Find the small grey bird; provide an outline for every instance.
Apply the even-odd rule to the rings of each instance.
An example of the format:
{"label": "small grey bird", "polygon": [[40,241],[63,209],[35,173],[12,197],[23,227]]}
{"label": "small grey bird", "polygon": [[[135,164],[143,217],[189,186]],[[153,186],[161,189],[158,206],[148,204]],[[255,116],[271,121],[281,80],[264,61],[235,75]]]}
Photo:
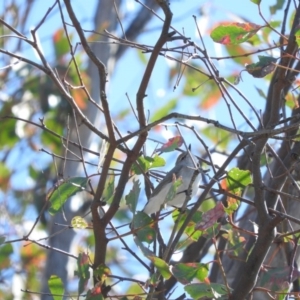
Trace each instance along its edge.
{"label": "small grey bird", "polygon": [[[146,214],[151,214],[156,212],[160,210],[164,204],[177,207],[182,207],[187,195],[188,189],[194,174],[198,167],[197,163],[198,159],[188,151],[187,151],[180,154],[173,169],[169,171],[163,179],[157,186],[154,190],[150,197],[148,202],[145,206],[143,210]],[[175,197],[171,201],[166,201],[167,196],[169,191],[172,186],[172,181],[174,178],[178,179],[181,177],[182,179],[182,184],[177,189]],[[196,193],[198,188],[199,178],[199,174],[198,174],[194,181],[191,188],[191,192],[190,196],[193,197]]]}

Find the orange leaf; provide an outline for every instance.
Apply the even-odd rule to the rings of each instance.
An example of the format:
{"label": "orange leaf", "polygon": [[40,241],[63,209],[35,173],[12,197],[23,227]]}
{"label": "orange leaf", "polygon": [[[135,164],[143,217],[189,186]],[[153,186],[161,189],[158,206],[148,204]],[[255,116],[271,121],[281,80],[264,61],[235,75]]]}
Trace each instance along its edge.
{"label": "orange leaf", "polygon": [[206,110],[210,109],[215,105],[216,105],[221,97],[221,94],[219,90],[218,89],[214,89],[216,90],[210,92],[202,101],[200,105],[200,108]]}
{"label": "orange leaf", "polygon": [[54,33],[53,38],[53,40],[55,43],[59,41],[61,40],[59,39],[62,39],[64,35],[64,31],[63,29],[59,29]]}
{"label": "orange leaf", "polygon": [[226,178],[225,178],[220,182],[222,183],[220,183],[223,190],[228,191],[228,187]]}
{"label": "orange leaf", "polygon": [[84,89],[77,89],[77,90],[72,92],[72,95],[76,103],[81,110],[85,110],[86,108],[86,95],[84,91],[82,90]]}

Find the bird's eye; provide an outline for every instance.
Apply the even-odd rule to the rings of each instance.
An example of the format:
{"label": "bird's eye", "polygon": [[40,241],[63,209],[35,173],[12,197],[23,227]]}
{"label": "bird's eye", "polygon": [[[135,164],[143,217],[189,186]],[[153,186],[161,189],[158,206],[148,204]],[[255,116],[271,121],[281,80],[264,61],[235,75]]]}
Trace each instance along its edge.
{"label": "bird's eye", "polygon": [[179,161],[180,161],[184,160],[187,154],[183,154],[179,157]]}

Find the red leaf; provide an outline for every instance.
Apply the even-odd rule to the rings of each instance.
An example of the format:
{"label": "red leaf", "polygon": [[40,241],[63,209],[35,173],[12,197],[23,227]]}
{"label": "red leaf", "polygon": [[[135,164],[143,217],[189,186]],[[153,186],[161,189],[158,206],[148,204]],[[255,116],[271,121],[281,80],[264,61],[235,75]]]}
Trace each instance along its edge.
{"label": "red leaf", "polygon": [[99,286],[97,286],[93,289],[92,290],[91,294],[94,295],[100,295],[101,293],[101,287]]}
{"label": "red leaf", "polygon": [[203,231],[213,226],[217,221],[217,220],[225,214],[224,207],[222,203],[223,202],[218,202],[214,208],[206,212],[202,215],[202,219],[195,227],[196,230],[200,230]]}
{"label": "red leaf", "polygon": [[227,35],[223,37],[219,40],[216,42],[226,45],[231,44],[231,40],[229,35]]}
{"label": "red leaf", "polygon": [[58,29],[53,35],[53,40],[55,43],[58,42],[63,38],[64,34],[64,30],[62,29]]}
{"label": "red leaf", "polygon": [[80,266],[85,265],[89,263],[89,257],[86,253],[82,253],[82,254],[79,258],[79,264],[82,265]]}
{"label": "red leaf", "polygon": [[183,138],[180,136],[176,136],[172,138],[170,138],[168,142],[164,144],[163,145],[161,148],[157,149],[157,151],[166,152],[170,152],[180,147],[183,143]]}

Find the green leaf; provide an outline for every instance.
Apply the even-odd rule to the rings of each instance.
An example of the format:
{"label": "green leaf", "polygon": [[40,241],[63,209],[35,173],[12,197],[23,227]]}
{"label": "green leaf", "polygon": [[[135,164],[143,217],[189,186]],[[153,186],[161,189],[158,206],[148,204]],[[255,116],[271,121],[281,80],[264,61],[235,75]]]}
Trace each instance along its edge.
{"label": "green leaf", "polygon": [[193,281],[191,280],[197,279],[201,281],[203,281],[207,278],[209,269],[207,265],[206,264],[196,263],[179,263],[174,265],[172,269],[172,273],[177,280],[183,284],[187,284],[191,282]]}
{"label": "green leaf", "polygon": [[128,195],[125,196],[126,203],[128,206],[130,210],[133,214],[135,214],[136,208],[138,201],[141,188],[140,187],[140,181],[138,180],[133,179],[133,186]]}
{"label": "green leaf", "polygon": [[252,2],[258,5],[261,3],[261,0],[249,0]]}
{"label": "green leaf", "polygon": [[213,126],[207,126],[202,130],[202,134],[215,144],[214,145],[218,146],[218,149],[222,149],[223,150],[227,149],[228,144],[232,141],[232,139],[228,133],[228,132],[224,130],[220,130],[220,129]]}
{"label": "green leaf", "polygon": [[254,35],[255,35],[258,30],[261,29],[262,26],[257,25],[253,23],[242,23],[232,22],[234,23],[224,24],[220,25],[213,30],[210,35],[214,42],[219,43],[226,45],[236,45],[244,42],[248,40]]}
{"label": "green leaf", "polygon": [[9,255],[10,256],[13,252],[13,248],[11,244],[4,244],[4,245],[0,247],[0,270],[2,270],[6,268],[11,267],[11,263]]}
{"label": "green leaf", "polygon": [[[44,122],[47,128],[48,128],[56,133],[60,135],[63,135],[63,127],[61,123],[57,121],[57,115],[54,111],[50,111],[46,114]],[[46,131],[43,131],[41,135],[41,140],[43,145],[44,145],[53,151],[59,151],[57,150],[61,148],[61,139]]]}
{"label": "green leaf", "polygon": [[32,179],[36,180],[38,179],[40,175],[40,171],[39,171],[31,165],[29,167],[29,174]]}
{"label": "green leaf", "polygon": [[211,209],[215,207],[216,203],[215,200],[214,201],[211,197],[210,199],[208,199],[202,202],[202,204],[200,206],[199,210],[202,212],[206,212]]}
{"label": "green leaf", "polygon": [[220,223],[216,223],[211,227],[202,232],[202,236],[206,237],[207,241],[208,240],[212,238],[214,238],[218,235],[221,228],[221,224]]}
{"label": "green leaf", "polygon": [[51,275],[50,280],[49,278],[48,283],[49,289],[51,293],[54,300],[59,300],[63,299],[64,292],[64,288],[62,280],[58,276],[54,275]]}
{"label": "green leaf", "polygon": [[114,182],[115,178],[114,174],[110,175],[109,175],[106,180],[103,195],[101,200],[109,204],[112,202],[115,188],[114,186]]}
{"label": "green leaf", "polygon": [[1,191],[6,192],[9,186],[10,176],[10,171],[4,163],[0,161],[0,190],[3,190]]}
{"label": "green leaf", "polygon": [[148,258],[150,259],[161,274],[165,279],[169,279],[172,275],[172,274],[169,269],[169,265],[163,260],[157,257],[153,256],[149,256]]}
{"label": "green leaf", "polygon": [[184,287],[184,290],[194,299],[199,299],[205,297],[212,299],[212,298],[217,299],[225,295],[229,296],[226,288],[224,285],[215,283],[206,284],[202,283],[194,283],[188,285]]}
{"label": "green leaf", "polygon": [[300,46],[300,29],[298,29],[295,33],[295,38],[299,48]]}
{"label": "green leaf", "polygon": [[[17,121],[12,119],[4,119],[6,120],[1,120],[1,127],[6,129],[4,130],[0,130],[0,150],[2,150],[4,148],[11,148],[18,142],[18,138],[15,132],[16,124]],[[0,117],[5,113],[4,108],[2,108],[0,113]]]}
{"label": "green leaf", "polygon": [[141,156],[137,159],[139,164],[139,167],[135,162],[132,166],[131,170],[137,175],[141,175],[143,170],[144,174],[145,173],[150,169],[151,169],[163,166],[165,165],[165,160],[157,155],[153,156],[155,157],[143,156]]}
{"label": "green leaf", "polygon": [[119,120],[123,120],[123,119],[131,114],[131,109],[129,108],[124,108],[124,109],[119,111],[117,116],[116,119]]}
{"label": "green leaf", "polygon": [[237,257],[243,252],[246,250],[244,248],[246,241],[245,237],[241,236],[240,232],[237,230],[232,228],[232,226],[228,224],[228,226],[222,228],[227,230],[222,235],[223,238],[227,239],[228,243],[227,249],[231,254],[231,255],[233,259],[233,255]]}
{"label": "green leaf", "polygon": [[149,284],[150,285],[156,287],[157,287],[157,284],[158,286],[160,280],[160,276],[159,273],[155,272],[157,273],[153,273],[150,278],[148,282]]}
{"label": "green leaf", "polygon": [[[202,216],[202,212],[198,211],[197,212],[193,214],[192,218],[186,227],[185,226],[184,233],[188,236],[188,240],[186,240],[182,243],[178,243],[178,244],[175,249],[180,249],[184,246],[186,246],[192,242],[197,241],[202,234],[202,232],[195,229],[195,225],[201,221]],[[174,222],[178,223],[178,229],[182,226],[189,212],[188,208],[185,212],[179,212],[179,210],[175,210],[172,215]]]}
{"label": "green leaf", "polygon": [[60,211],[62,207],[67,200],[68,198],[72,196],[78,192],[85,190],[86,185],[88,181],[88,179],[84,177],[74,177],[76,178],[72,178],[58,186],[51,196],[50,201],[51,205],[49,209],[49,214],[53,215]]}
{"label": "green leaf", "polygon": [[[134,300],[134,298],[129,296],[132,295],[136,295],[145,293],[145,289],[143,289],[141,285],[135,283],[131,283],[127,290],[126,290],[124,294],[127,295],[128,295],[128,297],[124,296],[123,297],[118,299],[119,300]],[[141,299],[135,299],[138,300],[143,300]]]}
{"label": "green leaf", "polygon": [[172,110],[176,108],[178,100],[179,99],[173,99],[171,100],[170,100],[162,107],[153,114],[150,120],[150,122],[153,122],[162,118],[169,114]]}
{"label": "green leaf", "polygon": [[226,179],[226,183],[229,191],[231,191],[233,193],[238,193],[247,186],[252,183],[252,179],[251,174],[249,170],[241,170],[238,168],[232,168],[228,173]]}
{"label": "green leaf", "polygon": [[166,203],[173,200],[175,197],[177,193],[177,189],[181,186],[183,182],[182,177],[180,177],[177,179],[173,173],[174,177],[172,181],[172,184],[167,194],[165,199],[165,203]]}
{"label": "green leaf", "polygon": [[179,229],[183,224],[189,212],[188,208],[187,210],[183,211],[183,212],[178,210],[174,210],[172,214],[172,216],[174,223],[178,223],[177,228]]}
{"label": "green leaf", "polygon": [[5,245],[0,247],[0,256],[5,255],[3,256],[8,256],[12,254],[13,252],[13,248],[11,244],[5,244]]}
{"label": "green leaf", "polygon": [[[197,211],[193,214],[192,218],[185,229],[185,231],[184,231],[188,236],[194,240],[194,236],[198,237],[197,236],[196,234],[200,234],[199,232],[197,233],[195,229],[196,224],[198,224],[202,219],[203,213],[199,211]],[[198,238],[195,239],[198,240]]]}
{"label": "green leaf", "polygon": [[71,220],[71,224],[73,228],[75,228],[84,229],[88,227],[88,223],[81,217],[80,216],[76,216]]}
{"label": "green leaf", "polygon": [[[203,82],[206,82],[206,79],[202,74],[191,68],[187,68],[185,72],[185,82],[183,92],[183,94],[190,97],[194,97],[196,95],[195,91],[199,85],[200,84]],[[210,81],[207,83],[210,84]]]}
{"label": "green leaf", "polygon": [[[198,65],[192,65],[197,69],[191,68],[185,68],[185,79],[183,91],[183,95],[196,98],[198,102],[200,99],[199,108],[202,110],[210,110],[214,106],[222,99],[222,95],[217,84],[211,80],[207,80],[206,71],[205,69]],[[201,88],[201,95],[199,99],[199,94],[198,92]]]}
{"label": "green leaf", "polygon": [[285,1],[283,0],[277,0],[275,5],[271,6],[270,7],[270,13],[274,15],[277,11],[278,10],[282,9]]}
{"label": "green leaf", "polygon": [[151,164],[150,169],[155,168],[161,167],[165,166],[166,162],[163,158],[157,155],[154,155],[153,160]]}
{"label": "green leaf", "polygon": [[133,164],[131,168],[131,169],[136,175],[140,175],[147,172],[149,170],[150,164],[150,160],[145,157],[141,156],[137,158],[138,164],[136,163]]}
{"label": "green leaf", "polygon": [[143,212],[137,212],[132,221],[132,230],[136,230],[136,234],[137,238],[140,242],[145,242],[149,244],[150,244],[155,240],[156,236],[156,232],[154,228],[154,224],[152,218]]}
{"label": "green leaf", "polygon": [[[227,207],[224,208],[225,212],[229,215],[230,215],[238,209],[240,204],[240,201],[233,197],[228,197],[227,200]],[[240,194],[239,192],[238,194]]]}
{"label": "green leaf", "polygon": [[90,277],[89,266],[89,256],[85,253],[80,253],[77,260],[77,270],[73,273],[79,277],[78,288],[78,293],[81,294],[85,289],[87,285],[88,281]]}
{"label": "green leaf", "polygon": [[260,281],[259,283],[266,288],[272,291],[277,291],[284,292],[288,286],[287,284],[287,280],[291,275],[291,283],[300,277],[300,272],[295,268],[292,269],[288,266],[282,266],[280,267],[266,267],[260,275]]}
{"label": "green leaf", "polygon": [[141,50],[137,49],[137,51],[136,51],[138,55],[139,60],[143,63],[142,64],[146,65],[148,61],[147,55],[143,52]]}
{"label": "green leaf", "polygon": [[272,57],[266,56],[258,56],[259,60],[259,62],[247,65],[246,68],[247,72],[256,78],[260,78],[264,77],[272,72],[273,72],[276,67],[276,63],[277,59]]}
{"label": "green leaf", "polygon": [[104,264],[100,264],[102,265],[98,266],[96,270],[94,270],[94,275],[98,280],[98,281],[102,283],[107,279],[107,275],[111,275],[111,271],[109,267],[108,267]]}
{"label": "green leaf", "polygon": [[[61,57],[66,54],[70,52],[70,49],[68,40],[65,34],[65,33],[64,29],[59,29],[54,33],[53,37],[54,47],[56,55],[57,60],[61,60]],[[72,37],[71,35],[70,38]]]}
{"label": "green leaf", "polygon": [[141,241],[135,237],[134,240],[138,247],[140,248],[144,255],[145,256],[150,260],[151,260],[156,267],[164,278],[166,279],[170,278],[172,274],[171,273],[169,269],[169,267],[167,263],[161,259],[155,256],[155,254],[143,245]]}

